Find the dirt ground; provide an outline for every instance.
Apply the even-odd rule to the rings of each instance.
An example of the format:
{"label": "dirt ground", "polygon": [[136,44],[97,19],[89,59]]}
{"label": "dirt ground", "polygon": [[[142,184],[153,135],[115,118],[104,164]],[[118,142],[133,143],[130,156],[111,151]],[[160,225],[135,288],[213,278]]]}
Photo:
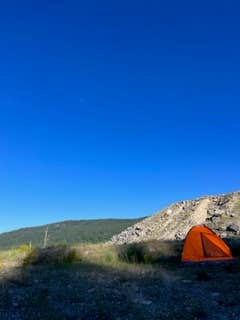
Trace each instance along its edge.
{"label": "dirt ground", "polygon": [[240,272],[240,263],[218,265],[212,266],[182,266],[178,263],[160,263],[153,266],[143,265],[131,265],[127,267],[116,269],[109,267],[80,262],[69,265],[61,266],[45,265],[33,265],[26,267],[17,267],[7,271],[2,270],[0,277],[0,320],[10,319],[23,320],[27,319],[42,320],[68,320],[79,319],[90,320],[105,319],[109,320],[156,319],[181,319],[233,320],[240,319],[240,292],[239,288]]}

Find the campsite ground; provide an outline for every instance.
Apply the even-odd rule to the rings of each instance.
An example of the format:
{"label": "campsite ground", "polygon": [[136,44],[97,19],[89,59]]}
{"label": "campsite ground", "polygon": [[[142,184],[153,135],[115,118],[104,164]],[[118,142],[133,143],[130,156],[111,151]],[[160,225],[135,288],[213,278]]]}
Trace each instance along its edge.
{"label": "campsite ground", "polygon": [[0,287],[0,320],[12,319],[67,320],[79,319],[89,320],[106,319],[111,320],[130,319],[186,319],[233,320],[240,319],[239,297],[240,263],[218,265],[212,266],[181,266],[177,260],[162,259],[153,263],[132,263],[118,259],[124,255],[109,246],[87,246],[73,250],[65,247],[33,251],[21,248],[12,252],[2,253],[0,257],[1,264]]}

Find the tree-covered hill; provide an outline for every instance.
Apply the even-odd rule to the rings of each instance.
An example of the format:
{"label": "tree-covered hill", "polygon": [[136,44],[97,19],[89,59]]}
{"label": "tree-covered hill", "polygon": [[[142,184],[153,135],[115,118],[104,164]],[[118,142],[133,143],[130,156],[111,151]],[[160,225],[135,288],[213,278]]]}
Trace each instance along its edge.
{"label": "tree-covered hill", "polygon": [[0,250],[3,250],[23,244],[28,244],[31,242],[32,246],[43,246],[44,242],[44,238],[47,230],[47,245],[63,244],[67,244],[71,245],[79,243],[96,243],[110,240],[113,235],[117,234],[132,225],[140,221],[142,219],[102,219],[98,220],[87,220],[65,221],[41,226],[26,228],[0,234]]}

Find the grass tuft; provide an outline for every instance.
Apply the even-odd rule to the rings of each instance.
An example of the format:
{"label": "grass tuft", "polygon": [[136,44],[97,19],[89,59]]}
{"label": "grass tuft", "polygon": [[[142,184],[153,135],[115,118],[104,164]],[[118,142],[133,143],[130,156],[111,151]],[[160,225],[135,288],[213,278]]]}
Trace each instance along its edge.
{"label": "grass tuft", "polygon": [[81,261],[81,258],[74,248],[69,247],[64,245],[60,245],[58,246],[50,247],[42,249],[36,248],[32,250],[31,251],[25,258],[24,261],[24,266],[40,264],[71,264],[77,261]]}
{"label": "grass tuft", "polygon": [[119,259],[128,263],[139,263],[152,264],[157,263],[163,261],[180,261],[182,248],[182,241],[148,241],[148,242],[125,244],[117,247]]}

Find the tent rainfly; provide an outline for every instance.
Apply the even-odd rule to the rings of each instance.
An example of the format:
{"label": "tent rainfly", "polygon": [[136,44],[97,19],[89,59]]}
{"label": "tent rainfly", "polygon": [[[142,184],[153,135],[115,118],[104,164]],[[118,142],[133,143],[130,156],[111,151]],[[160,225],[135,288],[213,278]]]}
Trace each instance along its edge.
{"label": "tent rainfly", "polygon": [[182,262],[191,262],[212,261],[217,261],[233,259],[231,252],[229,248],[223,240],[215,233],[209,228],[204,225],[199,225],[191,228],[187,235],[185,239],[184,246],[182,254]]}

